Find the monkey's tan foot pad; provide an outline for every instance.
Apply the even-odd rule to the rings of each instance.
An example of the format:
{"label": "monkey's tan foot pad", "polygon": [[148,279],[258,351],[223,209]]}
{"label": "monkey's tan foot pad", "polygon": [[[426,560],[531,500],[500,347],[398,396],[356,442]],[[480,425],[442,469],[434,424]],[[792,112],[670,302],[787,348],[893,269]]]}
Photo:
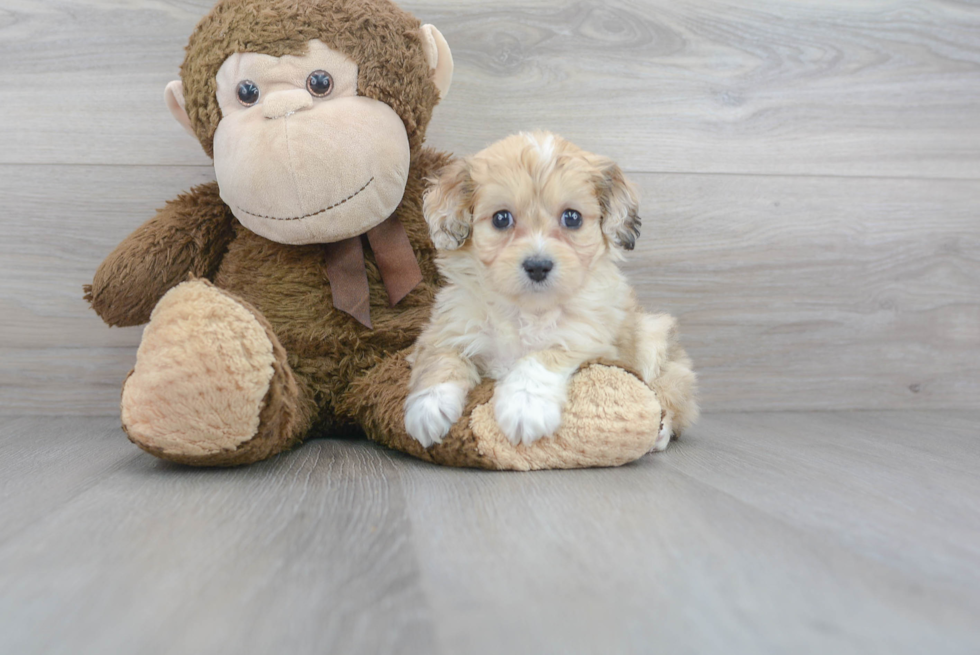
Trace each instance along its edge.
{"label": "monkey's tan foot pad", "polygon": [[478,450],[499,468],[517,470],[556,469],[617,466],[636,460],[651,451],[658,436],[661,417],[661,406],[652,390],[636,376],[621,367],[602,364],[590,364],[572,377],[560,427],[554,436],[541,439],[528,446],[511,444],[497,426],[491,401],[475,406],[470,417],[470,427]]}
{"label": "monkey's tan foot pad", "polygon": [[292,394],[295,406],[296,385],[282,349],[265,320],[246,303],[202,280],[191,280],[174,287],[159,301],[143,334],[134,369],[124,383],[121,406],[123,428],[133,443],[162,458],[193,465],[233,465],[258,460],[287,447],[290,420],[284,420],[282,407],[269,407],[270,395],[278,406]]}
{"label": "monkey's tan foot pad", "polygon": [[439,444],[425,448],[405,431],[405,403],[410,373],[406,350],[387,358],[365,375],[353,381],[341,405],[344,412],[357,420],[372,440],[427,461],[448,466],[503,470],[525,470],[555,468],[607,467],[625,464],[646,455],[656,442],[661,420],[661,406],[654,393],[637,375],[611,362],[597,361],[585,364],[572,378],[561,425],[555,436],[543,438],[529,446],[511,444],[496,425],[492,403],[494,389],[493,380],[484,380],[470,392],[462,417]]}

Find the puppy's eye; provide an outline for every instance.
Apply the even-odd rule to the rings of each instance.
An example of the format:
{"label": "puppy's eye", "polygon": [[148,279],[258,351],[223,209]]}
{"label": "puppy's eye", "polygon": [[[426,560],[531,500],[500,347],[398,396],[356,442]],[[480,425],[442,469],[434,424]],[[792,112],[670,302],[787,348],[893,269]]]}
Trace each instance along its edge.
{"label": "puppy's eye", "polygon": [[239,83],[237,89],[237,96],[240,103],[245,106],[251,106],[255,104],[259,97],[259,90],[256,84],[250,80],[244,80]]}
{"label": "puppy's eye", "polygon": [[326,71],[318,70],[310,74],[307,80],[307,87],[310,93],[317,97],[323,97],[329,94],[333,86],[332,77]]}
{"label": "puppy's eye", "polygon": [[514,222],[513,216],[510,211],[502,210],[495,213],[492,218],[492,223],[493,227],[499,230],[505,230],[512,226]]}
{"label": "puppy's eye", "polygon": [[582,218],[580,212],[569,209],[564,211],[561,217],[561,226],[571,229],[578,229],[582,224]]}

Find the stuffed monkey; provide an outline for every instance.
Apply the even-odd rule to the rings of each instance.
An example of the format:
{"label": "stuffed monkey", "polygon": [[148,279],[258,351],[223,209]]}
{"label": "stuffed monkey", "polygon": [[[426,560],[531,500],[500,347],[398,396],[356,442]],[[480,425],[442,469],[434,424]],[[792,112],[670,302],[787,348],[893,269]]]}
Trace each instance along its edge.
{"label": "stuffed monkey", "polygon": [[439,279],[421,203],[425,180],[449,162],[450,157],[422,146],[434,105],[450,89],[452,57],[442,34],[385,0],[220,0],[192,33],[179,80],[168,85],[164,96],[172,114],[213,159],[216,179],[174,199],[128,237],[101,263],[85,296],[109,326],[131,326],[147,323],[134,367],[124,383],[121,404],[122,427],[134,444],[160,458],[191,465],[242,465],[267,458],[313,437],[363,432],[373,440],[440,464],[500,469],[522,469],[620,465],[644,455],[654,444],[662,412],[655,396],[634,374],[611,363],[591,363],[573,377],[564,421],[558,433],[529,447],[511,445],[496,428],[490,406],[491,381],[473,391],[466,412],[442,443],[425,450],[404,431],[404,407],[409,370],[405,357],[426,321]]}

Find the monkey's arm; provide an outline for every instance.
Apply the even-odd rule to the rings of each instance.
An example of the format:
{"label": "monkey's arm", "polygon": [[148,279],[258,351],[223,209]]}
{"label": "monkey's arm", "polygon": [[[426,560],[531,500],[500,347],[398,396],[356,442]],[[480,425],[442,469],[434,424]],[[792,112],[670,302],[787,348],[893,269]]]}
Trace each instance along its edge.
{"label": "monkey's arm", "polygon": [[123,240],[98,268],[91,285],[85,285],[85,298],[108,325],[124,327],[146,323],[154,306],[168,290],[191,275],[208,279],[212,278],[234,233],[234,218],[219,196],[217,182],[213,182],[196,187],[171,201],[152,218]]}

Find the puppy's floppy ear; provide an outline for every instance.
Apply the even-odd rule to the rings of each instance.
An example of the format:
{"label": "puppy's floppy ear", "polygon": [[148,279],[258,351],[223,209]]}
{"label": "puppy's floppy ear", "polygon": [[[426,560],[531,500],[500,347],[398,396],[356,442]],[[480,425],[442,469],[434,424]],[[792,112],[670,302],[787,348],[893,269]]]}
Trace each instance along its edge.
{"label": "puppy's floppy ear", "polygon": [[602,212],[601,229],[608,239],[625,250],[632,250],[640,233],[641,220],[638,214],[638,197],[635,187],[625,176],[621,168],[613,160],[603,157],[595,157],[594,162],[598,171],[597,194]]}
{"label": "puppy's floppy ear", "polygon": [[423,212],[429,227],[430,235],[436,248],[446,250],[453,250],[463,245],[471,233],[473,219],[469,205],[473,191],[468,162],[464,159],[457,159],[441,170],[435,177],[430,179],[431,185],[425,192],[423,200]]}

